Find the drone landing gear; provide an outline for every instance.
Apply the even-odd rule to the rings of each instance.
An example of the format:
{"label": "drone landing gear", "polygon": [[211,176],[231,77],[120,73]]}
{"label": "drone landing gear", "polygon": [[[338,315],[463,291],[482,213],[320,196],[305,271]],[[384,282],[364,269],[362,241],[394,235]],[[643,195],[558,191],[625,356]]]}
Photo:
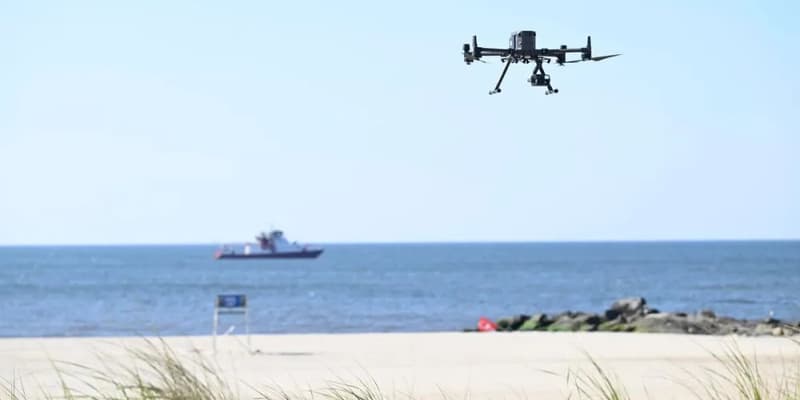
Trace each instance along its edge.
{"label": "drone landing gear", "polygon": [[[536,66],[531,76],[528,80],[532,86],[546,87],[545,95],[553,94],[557,94],[560,90],[553,88],[550,82],[550,76],[544,73],[542,65],[543,59],[539,58],[540,59],[534,59]],[[512,62],[519,62],[519,59],[509,57],[502,60],[505,64],[499,79],[494,89],[488,93],[491,95],[501,93],[501,85],[506,74]],[[526,59],[522,61],[524,63],[529,60]]]}
{"label": "drone landing gear", "polygon": [[489,92],[490,95],[496,94],[501,92],[501,88],[500,87],[506,73],[512,61],[510,57],[505,60],[506,64],[497,83],[495,87],[492,91]]}

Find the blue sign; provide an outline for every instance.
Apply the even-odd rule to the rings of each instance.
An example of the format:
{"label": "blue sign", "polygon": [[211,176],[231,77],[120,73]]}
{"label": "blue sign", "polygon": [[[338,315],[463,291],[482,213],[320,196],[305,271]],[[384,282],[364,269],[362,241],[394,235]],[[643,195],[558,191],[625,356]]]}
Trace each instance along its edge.
{"label": "blue sign", "polygon": [[242,294],[224,294],[222,295],[218,295],[216,305],[219,308],[245,308],[247,303],[246,299],[246,295]]}

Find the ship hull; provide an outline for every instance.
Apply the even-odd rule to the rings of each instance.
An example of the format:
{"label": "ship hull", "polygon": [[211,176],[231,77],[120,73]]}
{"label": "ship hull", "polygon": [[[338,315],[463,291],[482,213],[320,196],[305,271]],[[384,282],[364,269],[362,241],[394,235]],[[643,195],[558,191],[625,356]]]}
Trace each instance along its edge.
{"label": "ship hull", "polygon": [[240,253],[222,253],[215,256],[216,259],[310,259],[319,257],[323,251],[321,248],[316,250],[297,251],[287,252],[276,252],[252,253],[248,254]]}

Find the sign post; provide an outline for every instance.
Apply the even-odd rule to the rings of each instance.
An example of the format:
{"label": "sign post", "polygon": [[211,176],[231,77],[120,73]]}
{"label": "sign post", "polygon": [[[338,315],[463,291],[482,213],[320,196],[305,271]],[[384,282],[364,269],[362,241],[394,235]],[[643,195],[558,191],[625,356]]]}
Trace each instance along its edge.
{"label": "sign post", "polygon": [[245,324],[245,331],[247,338],[247,348],[250,352],[251,345],[250,341],[249,326],[247,303],[247,297],[243,294],[222,294],[216,296],[213,319],[213,350],[216,354],[216,340],[219,322],[219,316],[226,314],[234,314],[243,315]]}

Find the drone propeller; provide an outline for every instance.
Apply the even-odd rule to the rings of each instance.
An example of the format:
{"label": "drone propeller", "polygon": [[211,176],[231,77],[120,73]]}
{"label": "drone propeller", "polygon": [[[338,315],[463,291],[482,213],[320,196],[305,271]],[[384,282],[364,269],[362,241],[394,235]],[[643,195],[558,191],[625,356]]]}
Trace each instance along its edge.
{"label": "drone propeller", "polygon": [[592,57],[590,60],[595,61],[601,61],[610,58],[622,55],[618,53],[618,54],[607,55],[603,56]]}
{"label": "drone propeller", "polygon": [[573,60],[565,61],[565,63],[576,63],[586,61],[601,61],[610,58],[622,55],[620,54],[613,54],[611,55],[600,56],[579,60]]}

